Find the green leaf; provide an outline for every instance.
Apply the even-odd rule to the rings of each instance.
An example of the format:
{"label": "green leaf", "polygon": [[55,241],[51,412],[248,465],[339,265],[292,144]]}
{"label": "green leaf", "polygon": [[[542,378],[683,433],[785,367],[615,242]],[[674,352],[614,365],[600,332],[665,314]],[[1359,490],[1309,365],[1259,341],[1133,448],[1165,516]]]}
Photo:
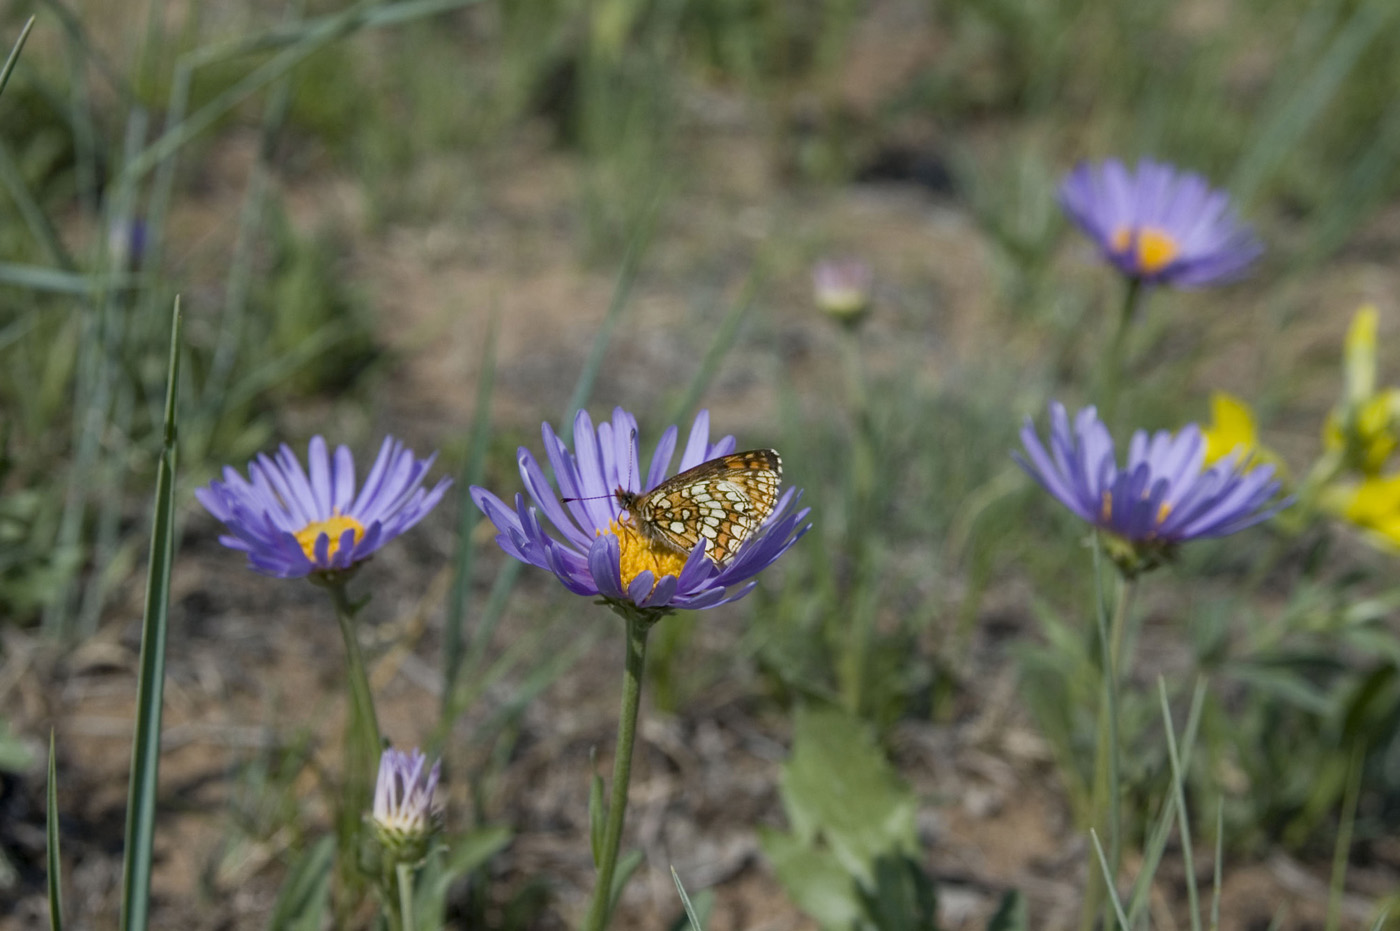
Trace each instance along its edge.
{"label": "green leaf", "polygon": [[614,910],[622,890],[643,861],[643,853],[639,850],[633,850],[621,856],[616,866],[609,901],[609,915]]}
{"label": "green leaf", "polygon": [[270,931],[318,931],[322,926],[329,898],[329,890],[335,851],[335,838],[328,834],[300,856],[291,869],[280,891],[268,924]]}
{"label": "green leaf", "polygon": [[674,866],[671,867],[671,874],[682,902],[684,913],[671,927],[671,931],[685,931],[687,920],[692,931],[703,931],[713,905],[714,897],[712,890],[704,890],[696,896],[699,905],[693,903],[686,891]]}
{"label": "green leaf", "polygon": [[917,852],[915,818],[918,802],[890,766],[867,724],[842,711],[834,709],[799,708],[796,719],[793,755],[782,771],[781,788],[784,805],[796,836],[809,846],[819,837],[829,845],[846,872],[868,884],[874,882],[873,864],[884,854]]}
{"label": "green leaf", "polygon": [[874,865],[875,881],[872,889],[860,889],[860,898],[870,925],[881,931],[937,931],[937,896],[935,886],[915,859],[901,855],[882,856]]}
{"label": "green leaf", "polygon": [[1028,910],[1024,895],[1019,890],[1013,889],[1005,894],[996,912],[992,917],[988,925],[987,931],[1029,931]]}
{"label": "green leaf", "polygon": [[147,928],[160,745],[161,719],[171,566],[174,554],[174,485],[176,466],[176,396],[179,377],[179,356],[182,318],[177,297],[173,317],[167,380],[163,441],[159,457],[138,681],[137,718],[133,744],[126,831],[121,923],[122,931],[143,931]]}
{"label": "green leaf", "polygon": [[25,44],[36,19],[32,14],[25,23],[18,38],[4,64],[0,69],[0,93],[4,89],[16,64],[21,51]]}
{"label": "green leaf", "polygon": [[456,838],[430,855],[417,879],[414,906],[417,924],[424,931],[432,931],[443,926],[447,894],[452,884],[460,878],[477,870],[511,841],[513,834],[509,828],[502,826],[487,826]]}
{"label": "green leaf", "polygon": [[799,907],[826,929],[850,929],[860,918],[863,911],[857,884],[830,851],[813,847],[796,836],[761,827],[759,831],[760,845],[789,896]]}
{"label": "green leaf", "polygon": [[51,730],[49,749],[46,801],[47,866],[48,870],[47,884],[50,913],[50,931],[61,931],[63,925],[61,901],[61,862],[59,842],[55,740]]}

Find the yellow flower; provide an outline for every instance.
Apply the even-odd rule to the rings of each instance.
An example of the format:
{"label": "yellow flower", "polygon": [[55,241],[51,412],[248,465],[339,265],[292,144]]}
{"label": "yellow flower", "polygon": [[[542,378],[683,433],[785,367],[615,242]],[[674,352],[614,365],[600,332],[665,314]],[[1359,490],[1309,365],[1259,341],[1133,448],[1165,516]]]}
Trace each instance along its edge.
{"label": "yellow flower", "polygon": [[1388,549],[1400,550],[1400,474],[1367,478],[1357,485],[1333,486],[1324,494],[1323,507],[1365,531],[1372,542]]}
{"label": "yellow flower", "polygon": [[1286,477],[1286,468],[1279,456],[1259,442],[1255,418],[1250,407],[1239,398],[1223,392],[1214,392],[1211,398],[1212,421],[1201,431],[1206,444],[1204,464],[1207,468],[1233,453],[1237,453],[1245,471],[1263,463],[1274,464],[1277,477]]}
{"label": "yellow flower", "polygon": [[1344,389],[1340,403],[1330,412],[1323,430],[1324,445],[1341,467],[1351,469],[1369,477],[1377,477],[1390,457],[1400,445],[1400,389],[1390,388],[1378,392],[1376,388],[1377,367],[1376,356],[1378,313],[1373,306],[1365,305],[1356,312],[1347,332],[1344,351]]}
{"label": "yellow flower", "polygon": [[1344,404],[1348,407],[1359,405],[1371,398],[1375,391],[1378,313],[1374,305],[1363,305],[1355,314],[1349,327],[1345,342],[1344,367],[1345,387]]}
{"label": "yellow flower", "polygon": [[[1400,423],[1400,389],[1391,388],[1366,399],[1348,411],[1330,413],[1324,428],[1324,444],[1327,449],[1344,453],[1347,463],[1364,475],[1377,476],[1400,443],[1395,427]],[[1351,416],[1349,430],[1346,424],[1348,412]]]}

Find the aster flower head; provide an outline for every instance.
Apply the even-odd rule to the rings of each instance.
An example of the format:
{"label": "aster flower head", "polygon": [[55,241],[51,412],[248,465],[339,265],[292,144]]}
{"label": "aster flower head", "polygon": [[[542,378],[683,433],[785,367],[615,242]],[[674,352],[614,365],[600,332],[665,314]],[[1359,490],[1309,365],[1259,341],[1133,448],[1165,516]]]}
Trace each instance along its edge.
{"label": "aster flower head", "polygon": [[1097,164],[1080,163],[1061,183],[1060,204],[1076,225],[1096,243],[1102,255],[1128,278],[1148,284],[1162,284],[1180,288],[1194,288],[1227,282],[1242,277],[1264,249],[1251,230],[1238,220],[1227,193],[1212,188],[1202,176],[1159,162],[1143,159],[1132,172],[1117,158]]}
{"label": "aster flower head", "polygon": [[1270,503],[1281,485],[1273,479],[1274,465],[1266,463],[1246,469],[1234,452],[1207,468],[1205,464],[1205,441],[1199,427],[1191,423],[1176,433],[1136,431],[1130,442],[1126,465],[1118,466],[1113,439],[1092,406],[1082,409],[1072,422],[1062,404],[1050,404],[1051,427],[1048,448],[1043,445],[1029,417],[1020,433],[1026,455],[1012,453],[1017,462],[1043,487],[1081,519],[1104,532],[1109,551],[1126,574],[1134,574],[1169,559],[1177,545],[1194,539],[1226,536],[1267,519],[1289,502]]}
{"label": "aster flower head", "polygon": [[261,453],[248,466],[248,479],[226,465],[222,478],[196,490],[196,498],[229,531],[219,538],[224,545],[247,553],[250,568],[265,575],[292,578],[349,570],[422,519],[441,499],[451,480],[443,477],[430,491],[421,486],[436,454],[420,460],[397,439],[386,437],[359,494],[355,494],[355,468],[352,453],[342,444],[331,457],[324,439],[318,435],[309,442],[308,473],[285,443],[273,458]]}
{"label": "aster flower head", "polygon": [[440,776],[440,761],[435,761],[429,769],[425,755],[416,748],[408,754],[387,747],[382,753],[370,819],[375,835],[381,846],[394,860],[410,862],[421,860],[426,853],[428,843],[441,827],[441,813],[434,805],[434,795]]}
{"label": "aster flower head", "polygon": [[[566,588],[579,595],[598,596],[618,609],[705,609],[740,599],[754,587],[753,577],[787,551],[806,530],[807,509],[794,510],[801,492],[790,489],[779,497],[765,521],[718,563],[710,557],[711,545],[703,542],[685,553],[660,544],[623,505],[618,490],[644,496],[667,480],[678,439],[678,427],[668,426],[657,443],[643,481],[636,419],[618,407],[610,420],[597,425],[581,410],[574,422],[574,450],[545,423],[542,427],[546,458],[555,478],[552,484],[536,456],[523,446],[517,455],[520,472],[530,498],[517,493],[512,507],[485,489],[473,486],[470,497],[498,529],[497,542],[509,556],[552,572]],[[710,444],[708,411],[698,413],[679,461],[679,472],[734,453],[735,441],[730,435]]]}
{"label": "aster flower head", "polygon": [[858,324],[867,314],[871,305],[874,272],[868,264],[858,259],[848,258],[844,259],[825,259],[816,263],[812,270],[813,292],[816,306],[834,319],[848,326]]}

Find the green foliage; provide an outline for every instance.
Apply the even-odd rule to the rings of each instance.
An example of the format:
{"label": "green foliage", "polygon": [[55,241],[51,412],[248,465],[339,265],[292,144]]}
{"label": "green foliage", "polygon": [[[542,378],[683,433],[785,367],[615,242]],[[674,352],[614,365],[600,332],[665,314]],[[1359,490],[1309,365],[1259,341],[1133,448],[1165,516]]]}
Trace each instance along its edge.
{"label": "green foliage", "polygon": [[796,711],[792,756],[783,768],[779,789],[792,834],[760,828],[760,843],[791,898],[824,928],[924,931],[936,927],[936,894],[921,867],[915,829],[916,800],[883,757],[868,726],[841,710],[801,706]]}

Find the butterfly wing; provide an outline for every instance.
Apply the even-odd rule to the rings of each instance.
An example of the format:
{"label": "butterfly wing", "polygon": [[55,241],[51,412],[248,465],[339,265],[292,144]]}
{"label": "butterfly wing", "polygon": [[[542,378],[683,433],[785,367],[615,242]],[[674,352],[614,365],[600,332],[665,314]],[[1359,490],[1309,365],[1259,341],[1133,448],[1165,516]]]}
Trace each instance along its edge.
{"label": "butterfly wing", "polygon": [[762,449],[737,453],[712,459],[663,482],[639,501],[640,519],[655,535],[680,551],[691,552],[703,538],[707,543],[707,555],[722,567],[742,543],[760,527],[776,506],[781,478],[781,459],[774,450]]}

